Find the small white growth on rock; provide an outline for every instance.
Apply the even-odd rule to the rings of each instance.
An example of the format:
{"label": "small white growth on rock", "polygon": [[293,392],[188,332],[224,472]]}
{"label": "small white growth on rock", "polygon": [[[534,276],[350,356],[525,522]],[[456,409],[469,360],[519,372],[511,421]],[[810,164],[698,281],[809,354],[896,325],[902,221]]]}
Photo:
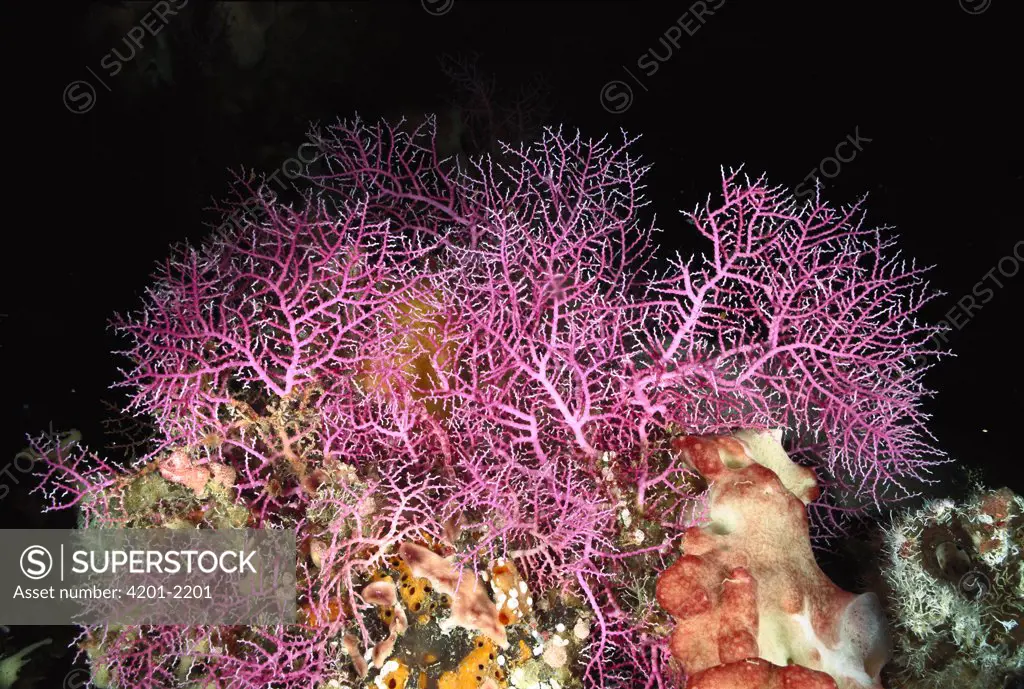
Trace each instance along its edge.
{"label": "small white growth on rock", "polygon": [[556,642],[554,645],[550,645],[543,651],[543,660],[548,666],[554,669],[560,669],[566,665],[568,658],[567,652],[564,645],[560,645]]}

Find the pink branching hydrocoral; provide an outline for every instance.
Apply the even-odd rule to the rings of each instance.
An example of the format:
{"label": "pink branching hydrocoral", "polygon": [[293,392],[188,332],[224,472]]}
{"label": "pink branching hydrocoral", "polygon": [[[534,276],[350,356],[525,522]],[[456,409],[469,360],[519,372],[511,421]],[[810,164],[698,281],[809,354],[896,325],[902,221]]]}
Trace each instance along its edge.
{"label": "pink branching hydrocoral", "polygon": [[803,206],[782,188],[767,188],[762,180],[742,182],[735,173],[724,176],[722,203],[710,204],[689,215],[697,230],[712,243],[712,253],[698,262],[676,263],[674,270],[651,286],[661,298],[652,310],[666,335],[655,366],[638,377],[634,391],[653,416],[670,415],[685,428],[714,433],[738,427],[776,427],[815,439],[825,450],[816,457],[829,484],[840,486],[850,504],[880,503],[908,495],[907,480],[926,480],[927,469],[942,454],[932,446],[919,403],[926,394],[920,356],[939,354],[924,344],[935,328],[918,324],[918,310],[935,295],[923,279],[924,270],[892,251],[897,240],[883,228],[864,227],[860,203],[838,210],[819,200]]}
{"label": "pink branching hydrocoral", "polygon": [[[83,491],[101,493],[120,524],[156,526],[187,521],[204,528],[284,527],[299,533],[300,625],[279,628],[199,630],[177,639],[155,629],[119,638],[90,636],[94,667],[118,674],[115,686],[161,687],[155,656],[186,656],[210,686],[305,687],[384,676],[415,685],[394,619],[421,624],[429,602],[404,583],[401,606],[378,610],[359,594],[372,578],[411,576],[400,554],[430,547],[475,591],[488,580],[501,610],[512,609],[494,568],[511,561],[520,574],[531,614],[509,618],[507,640],[544,647],[494,671],[499,687],[516,671],[569,686],[670,688],[676,680],[668,650],[669,620],[654,602],[654,579],[673,559],[683,532],[701,519],[701,482],[670,450],[674,436],[777,426],[828,448],[815,458],[825,477],[865,500],[880,501],[926,471],[931,450],[918,403],[923,394],[921,358],[935,329],[915,322],[930,294],[918,268],[899,259],[886,232],[862,227],[859,207],[837,210],[819,200],[803,207],[785,192],[731,172],[723,177],[723,197],[690,215],[711,249],[705,258],[679,259],[660,277],[647,272],[655,256],[654,229],[641,218],[644,166],[628,153],[633,140],[614,143],[548,129],[539,140],[462,167],[438,159],[432,129],[355,121],[314,132],[327,172],[310,178],[303,203],[287,207],[264,185],[241,184],[220,228],[200,247],[179,247],[161,268],[137,313],[116,318],[115,327],[129,342],[122,386],[132,391],[127,411],[151,417],[160,435],[146,479],[106,468],[83,484],[82,461],[46,461],[49,487],[76,486],[63,506],[80,503]],[[124,499],[138,480],[164,481],[189,511]],[[458,668],[428,677],[453,688]],[[392,620],[386,644],[375,614]],[[360,654],[372,648],[377,662],[370,668]]]}

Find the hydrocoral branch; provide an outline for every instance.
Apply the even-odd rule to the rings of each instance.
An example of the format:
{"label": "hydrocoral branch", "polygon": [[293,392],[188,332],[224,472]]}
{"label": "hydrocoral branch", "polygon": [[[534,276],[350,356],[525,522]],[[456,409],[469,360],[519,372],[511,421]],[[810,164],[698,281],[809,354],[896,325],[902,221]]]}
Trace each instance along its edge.
{"label": "hydrocoral branch", "polygon": [[737,171],[723,176],[723,198],[688,214],[696,229],[711,242],[711,254],[700,259],[677,260],[669,273],[652,283],[648,314],[658,322],[654,366],[640,373],[634,383],[635,398],[650,414],[671,419],[691,432],[714,433],[737,427],[783,427],[797,436],[809,433],[828,445],[820,459],[832,477],[855,489],[857,498],[877,503],[910,494],[904,487],[908,479],[925,481],[928,468],[941,453],[931,443],[919,401],[929,393],[922,381],[925,369],[919,362],[942,353],[928,347],[938,328],[920,324],[916,318],[923,305],[936,296],[922,278],[926,270],[901,257],[887,228],[865,228],[861,203],[838,210],[819,200],[804,206],[782,189],[768,187],[763,179],[741,180]]}
{"label": "hydrocoral branch", "polygon": [[298,531],[309,538],[312,566],[305,566],[307,584],[304,607],[306,622],[335,634],[354,622],[358,626],[364,648],[371,646],[369,633],[359,616],[352,614],[361,607],[357,596],[359,581],[384,564],[385,558],[393,554],[399,544],[429,538],[438,538],[444,530],[437,516],[437,506],[447,497],[446,486],[439,478],[421,478],[411,471],[402,471],[400,466],[393,464],[388,472],[369,480],[360,480],[352,467],[337,467],[329,472],[336,479],[322,486],[307,506],[308,520],[298,524]]}
{"label": "hydrocoral branch", "polygon": [[428,245],[435,243],[447,244],[456,239],[461,226],[473,227],[472,210],[462,190],[459,173],[450,166],[444,166],[437,152],[435,119],[431,117],[421,125],[410,129],[405,122],[368,124],[357,117],[350,122],[340,122],[324,129],[314,128],[308,138],[316,145],[327,168],[327,172],[307,177],[319,197],[332,200],[359,199],[371,216],[387,222],[393,229]]}
{"label": "hydrocoral branch", "polygon": [[506,149],[506,156],[516,162],[504,168],[478,168],[478,179],[467,181],[471,198],[481,206],[475,216],[487,219],[472,245],[449,248],[447,260],[460,269],[435,281],[437,292],[450,296],[446,316],[460,334],[452,344],[452,360],[475,362],[451,378],[450,388],[438,393],[451,399],[459,423],[479,424],[480,418],[497,425],[498,436],[512,445],[530,446],[537,461],[546,461],[569,447],[593,460],[600,450],[616,450],[635,441],[636,421],[621,391],[631,358],[629,337],[640,324],[629,303],[649,254],[649,231],[640,225],[637,214],[642,205],[640,179],[646,170],[624,152],[630,141],[616,147],[605,140],[589,142],[550,131],[534,148]]}
{"label": "hydrocoral branch", "polygon": [[33,473],[39,482],[32,492],[40,492],[49,502],[44,511],[68,509],[79,509],[81,524],[116,526],[121,522],[122,512],[115,507],[113,500],[118,492],[119,480],[127,476],[126,472],[93,453],[80,444],[81,436],[77,430],[65,434],[45,433],[30,439],[29,449],[21,453],[33,462]]}
{"label": "hydrocoral branch", "polygon": [[[277,626],[251,628],[244,636],[226,638],[224,642],[216,647],[217,651],[202,659],[207,661],[210,675],[216,678],[216,689],[247,689],[251,687],[275,686],[298,689],[325,685],[329,678],[338,674],[336,655],[325,651],[331,637],[327,629],[301,630],[293,627]],[[232,630],[225,630],[226,635]]]}
{"label": "hydrocoral branch", "polygon": [[338,671],[334,655],[324,652],[330,635],[325,630],[278,626],[244,628],[213,626],[131,626],[114,629],[95,627],[86,630],[80,644],[89,657],[96,686],[133,687],[160,689],[198,684],[208,689],[249,689],[253,687],[277,687],[299,689],[320,686]]}
{"label": "hydrocoral branch", "polygon": [[460,528],[470,536],[470,545],[458,557],[467,563],[487,562],[506,557],[515,560],[537,590],[561,589],[575,583],[576,575],[601,576],[604,572],[600,558],[616,552],[614,510],[605,503],[595,499],[599,491],[568,464],[556,461],[533,467],[509,457],[500,459],[493,456],[462,463],[463,489],[454,492],[441,511],[449,519],[470,514]]}
{"label": "hydrocoral branch", "polygon": [[266,396],[286,397],[299,388],[346,371],[357,371],[361,361],[359,351],[373,331],[371,323],[394,316],[397,302],[418,284],[411,265],[424,252],[380,223],[369,221],[364,207],[329,208],[322,202],[311,201],[306,209],[297,211],[264,200],[262,187],[254,198],[261,199],[243,231],[220,234],[200,250],[181,246],[156,277],[156,285],[148,291],[146,308],[134,317],[117,317],[115,325],[134,345],[123,353],[132,364],[120,385],[136,390],[129,407],[152,415],[159,421],[163,433],[187,443],[198,442],[221,418],[224,408],[237,401],[237,390],[254,388]]}

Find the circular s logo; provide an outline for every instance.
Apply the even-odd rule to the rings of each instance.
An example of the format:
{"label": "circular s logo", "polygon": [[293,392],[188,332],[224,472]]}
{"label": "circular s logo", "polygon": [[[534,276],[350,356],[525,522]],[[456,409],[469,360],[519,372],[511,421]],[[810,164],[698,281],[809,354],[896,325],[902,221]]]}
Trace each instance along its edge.
{"label": "circular s logo", "polygon": [[976,15],[983,13],[991,6],[991,0],[960,0],[959,3],[962,9],[969,14]]}
{"label": "circular s logo", "polygon": [[622,80],[613,80],[606,83],[602,88],[600,94],[600,101],[603,108],[608,112],[612,114],[620,114],[626,111],[631,105],[633,101],[633,92],[630,86]]}
{"label": "circular s logo", "polygon": [[51,555],[47,549],[41,546],[34,545],[25,549],[21,555],[20,562],[20,566],[24,575],[30,579],[35,580],[39,580],[48,576],[52,569],[53,565],[53,560]]}
{"label": "circular s logo", "polygon": [[448,13],[452,8],[454,4],[454,0],[421,0],[421,5],[426,12],[434,16],[442,16]]}
{"label": "circular s logo", "polygon": [[68,84],[65,88],[63,94],[63,102],[66,108],[71,112],[75,114],[83,114],[89,112],[95,104],[97,97],[96,89],[89,83],[83,80],[77,80]]}
{"label": "circular s logo", "polygon": [[71,671],[65,678],[63,684],[63,689],[83,689],[89,685],[90,673],[84,669],[79,668]]}

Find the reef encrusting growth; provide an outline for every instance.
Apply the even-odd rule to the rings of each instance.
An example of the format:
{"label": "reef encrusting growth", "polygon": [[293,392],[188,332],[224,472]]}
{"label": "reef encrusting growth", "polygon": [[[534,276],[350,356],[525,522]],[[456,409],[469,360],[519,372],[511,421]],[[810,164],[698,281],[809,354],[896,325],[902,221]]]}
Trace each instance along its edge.
{"label": "reef encrusting growth", "polygon": [[791,461],[782,447],[780,433],[741,431],[725,437],[678,437],[673,444],[688,464],[709,481],[708,523],[688,530],[682,540],[683,555],[657,579],[657,600],[678,621],[671,639],[671,651],[688,673],[687,689],[763,689],[774,686],[813,689],[880,689],[879,672],[888,659],[890,639],[876,594],[855,595],[838,587],[818,567],[810,543],[806,505],[818,497],[820,490],[814,472]]}
{"label": "reef encrusting growth", "polygon": [[994,490],[978,487],[962,505],[950,500],[933,500],[919,510],[901,515],[885,533],[886,565],[882,568],[886,586],[886,602],[893,628],[895,649],[890,671],[897,685],[906,689],[955,689],[961,687],[1017,687],[1021,679],[1017,674],[1024,665],[1024,499],[1005,488]]}

